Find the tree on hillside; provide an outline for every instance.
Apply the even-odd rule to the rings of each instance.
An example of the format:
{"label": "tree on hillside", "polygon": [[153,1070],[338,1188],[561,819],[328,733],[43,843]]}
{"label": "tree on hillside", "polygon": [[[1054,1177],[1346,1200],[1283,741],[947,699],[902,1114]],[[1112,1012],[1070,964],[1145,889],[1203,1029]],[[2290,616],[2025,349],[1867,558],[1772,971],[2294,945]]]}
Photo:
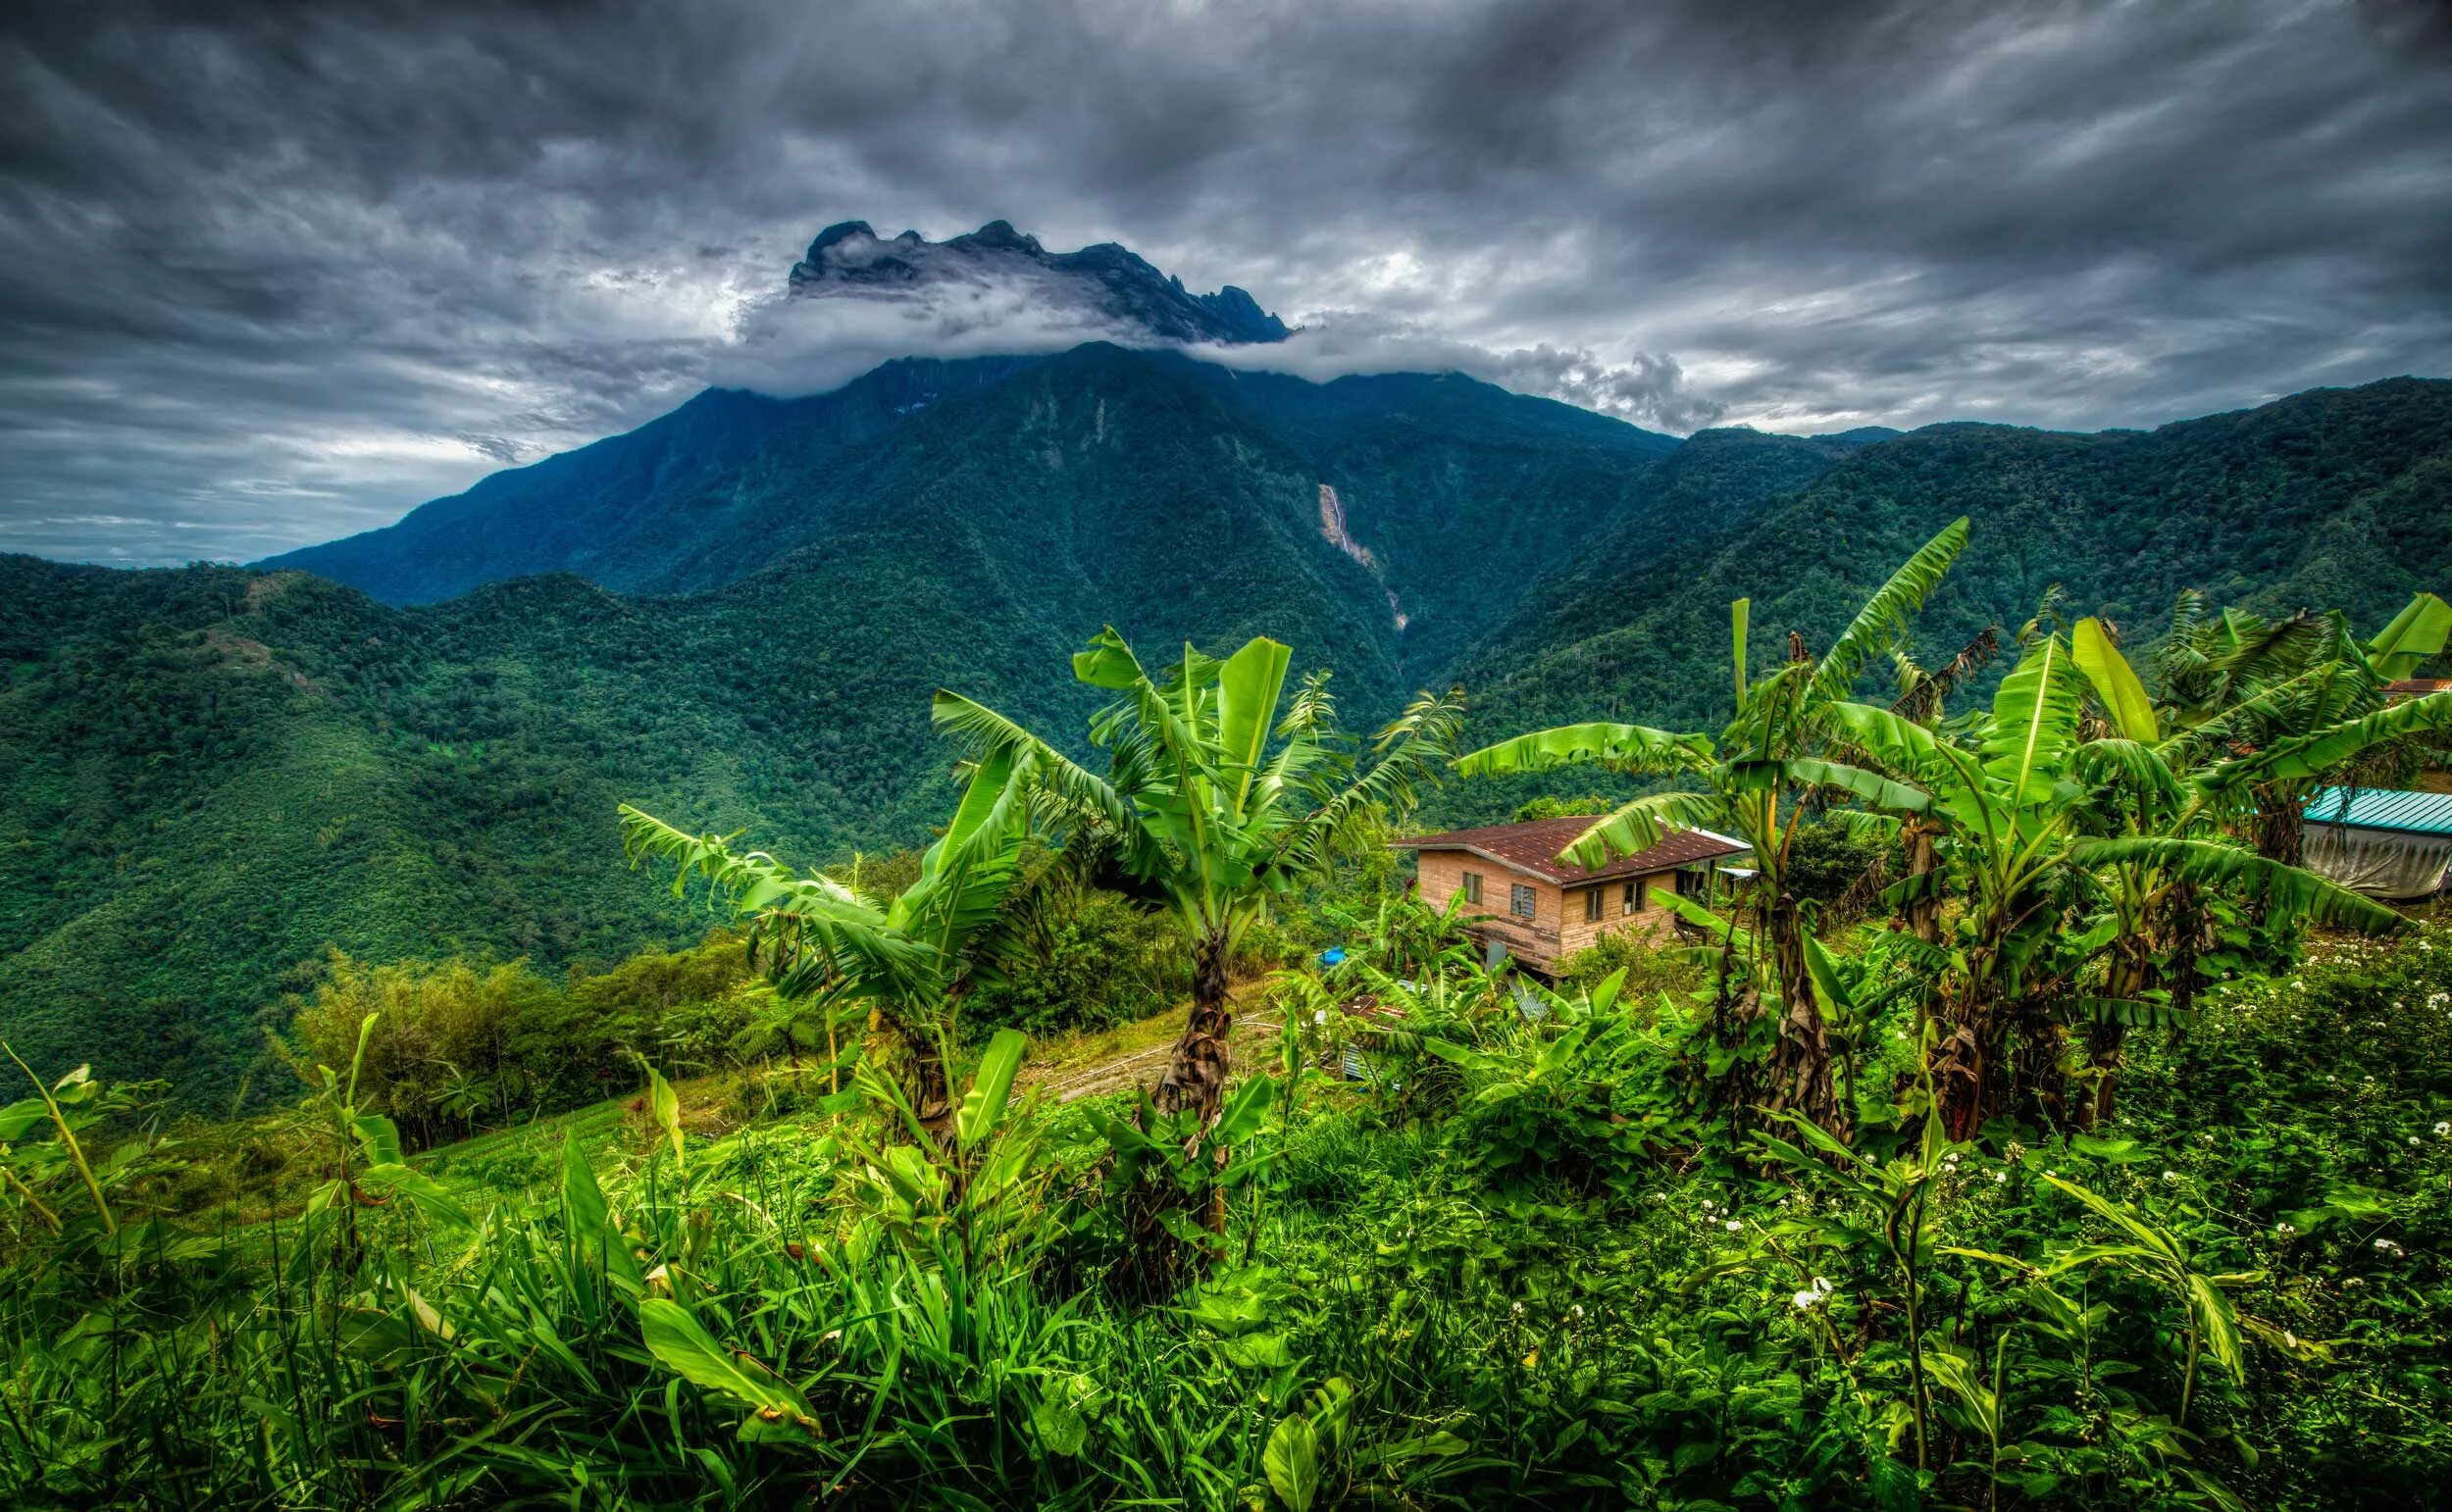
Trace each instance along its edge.
{"label": "tree on hillside", "polygon": [[[1765,1018],[1774,1026],[1757,1084],[1736,1093],[1777,1111],[1794,1110],[1841,1134],[1850,1122],[1834,1082],[1832,1048],[1809,955],[1809,924],[1787,875],[1800,799],[1815,790],[1836,790],[1891,808],[1917,807],[1895,783],[1871,771],[1830,758],[1824,735],[1827,710],[1851,691],[1870,657],[1895,640],[1966,544],[1967,524],[1963,518],[1933,536],[1870,598],[1818,660],[1793,635],[1788,660],[1758,681],[1747,679],[1748,599],[1731,604],[1735,716],[1716,739],[1630,725],[1589,724],[1532,732],[1471,753],[1456,764],[1468,776],[1499,775],[1588,761],[1624,773],[1676,774],[1702,787],[1641,796],[1602,818],[1560,853],[1563,859],[1588,867],[1650,847],[1672,829],[1712,828],[1743,839],[1753,851],[1759,878],[1745,904],[1751,922],[1745,937],[1762,942],[1763,950],[1745,952],[1746,976],[1722,969],[1714,1024],[1724,1045],[1734,1049]],[[1725,966],[1738,952],[1739,932],[1731,928],[1721,936]]]}
{"label": "tree on hillside", "polygon": [[[1291,651],[1282,643],[1258,636],[1222,661],[1185,647],[1180,660],[1152,675],[1111,627],[1073,658],[1078,680],[1118,696],[1091,720],[1091,742],[1108,753],[1108,774],[1096,776],[1006,717],[949,690],[937,693],[934,712],[938,725],[969,740],[983,762],[1006,762],[1038,772],[1052,801],[1078,828],[1111,849],[1117,867],[1161,896],[1191,950],[1194,996],[1186,1026],[1149,1096],[1158,1117],[1187,1116],[1200,1132],[1216,1122],[1231,1067],[1228,962],[1249,929],[1265,916],[1270,901],[1325,875],[1340,847],[1375,810],[1410,807],[1417,782],[1448,758],[1461,710],[1460,694],[1419,696],[1376,736],[1365,771],[1342,746],[1323,672],[1284,697]],[[1223,1227],[1222,1207],[1213,1201],[1206,1219],[1213,1232]]]}
{"label": "tree on hillside", "polygon": [[626,846],[634,861],[653,856],[678,864],[674,889],[680,895],[693,875],[705,878],[715,896],[751,923],[748,950],[785,998],[807,1000],[830,1012],[837,1004],[868,1002],[901,1040],[909,1056],[911,1103],[930,1132],[942,1137],[952,1117],[942,1048],[961,997],[997,966],[1001,903],[1015,882],[1039,779],[1034,752],[991,753],[968,773],[960,804],[942,836],[921,855],[916,881],[882,904],[822,874],[797,875],[763,852],[737,853],[723,836],[687,834],[628,804],[621,811]]}

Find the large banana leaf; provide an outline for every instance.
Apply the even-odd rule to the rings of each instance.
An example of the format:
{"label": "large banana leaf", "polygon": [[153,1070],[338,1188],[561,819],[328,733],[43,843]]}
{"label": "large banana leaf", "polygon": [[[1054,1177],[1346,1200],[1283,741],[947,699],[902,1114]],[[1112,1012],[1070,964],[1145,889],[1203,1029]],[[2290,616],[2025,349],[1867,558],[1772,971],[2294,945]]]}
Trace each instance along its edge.
{"label": "large banana leaf", "polygon": [[1982,742],[1985,770],[2015,807],[2027,807],[2047,801],[2066,765],[2076,732],[2080,701],[2070,672],[2068,650],[2055,634],[2031,645],[1995,693],[1992,724]]}
{"label": "large banana leaf", "polygon": [[1721,805],[1711,795],[1687,792],[1650,794],[1630,801],[1596,822],[1559,853],[1561,858],[1579,866],[1597,867],[1617,856],[1631,855],[1659,843],[1663,834],[1675,830],[1702,828],[1706,822],[1719,819]]}
{"label": "large banana leaf", "polygon": [[1968,519],[1962,517],[1941,530],[1914,554],[1866,603],[1815,667],[1808,695],[1809,703],[1842,698],[1854,684],[1865,662],[1916,613],[1967,542]]}
{"label": "large banana leaf", "polygon": [[2388,680],[2408,678],[2428,658],[2441,652],[2452,633],[2452,606],[2433,593],[2420,592],[2366,647],[2376,676]]}
{"label": "large banana leaf", "polygon": [[888,925],[926,944],[939,962],[939,975],[948,984],[965,965],[987,964],[997,952],[971,949],[999,923],[1001,906],[1020,877],[1021,852],[1029,834],[1038,762],[1035,751],[995,751],[973,768],[962,801],[945,834],[923,854],[919,878],[888,908]]}
{"label": "large banana leaf", "polygon": [[1264,637],[1254,637],[1221,665],[1218,680],[1218,743],[1221,765],[1233,794],[1231,806],[1240,812],[1262,762],[1291,658],[1290,647]]}
{"label": "large banana leaf", "polygon": [[2198,786],[2211,793],[2239,785],[2319,777],[2373,746],[2395,738],[2452,729],[2452,689],[2393,703],[2372,714],[2275,742],[2267,748],[2221,763],[2200,776]]}
{"label": "large banana leaf", "polygon": [[2119,732],[2129,740],[2149,744],[2160,739],[2161,731],[2154,707],[2135,672],[2117,648],[2099,621],[2091,617],[2079,621],[2073,630],[2071,655],[2093,687]]}
{"label": "large banana leaf", "polygon": [[1931,807],[1931,795],[1919,788],[1860,767],[1816,758],[1791,758],[1786,760],[1733,763],[1728,769],[1729,787],[1741,791],[1759,791],[1770,788],[1825,786],[1845,791],[1878,808],[1896,812],[1922,813]]}
{"label": "large banana leaf", "polygon": [[1095,825],[1121,850],[1124,864],[1138,871],[1149,859],[1141,853],[1148,845],[1133,805],[1115,785],[1081,767],[1029,731],[996,711],[949,690],[940,689],[932,699],[932,721],[941,729],[966,742],[977,759],[985,760],[998,750],[1034,752],[1036,771],[1047,796],[1051,797],[1068,820]]}
{"label": "large banana leaf", "polygon": [[1341,788],[1324,794],[1303,823],[1286,828],[1278,841],[1280,870],[1310,876],[1330,862],[1334,850],[1379,810],[1406,811],[1417,803],[1419,783],[1447,761],[1462,720],[1461,695],[1420,694],[1373,739],[1377,759],[1370,769]]}
{"label": "large banana leaf", "polygon": [[1658,773],[1701,769],[1710,763],[1710,741],[1701,734],[1679,734],[1633,724],[1590,723],[1535,731],[1482,748],[1457,759],[1455,767],[1462,776],[1479,777],[1542,771],[1568,764],[1593,763],[1625,773]]}
{"label": "large banana leaf", "polygon": [[1928,728],[1888,709],[1856,702],[1834,701],[1820,709],[1820,718],[1836,733],[1882,768],[1922,780],[1945,766],[1938,739]]}
{"label": "large banana leaf", "polygon": [[995,1035],[956,1111],[955,1128],[958,1148],[967,1151],[974,1147],[1001,1123],[1010,1100],[1012,1086],[1027,1050],[1027,1037],[1013,1029],[1002,1029]]}
{"label": "large banana leaf", "polygon": [[2080,840],[2071,845],[2069,858],[2078,866],[2093,867],[2135,861],[2158,866],[2176,879],[2201,885],[2226,887],[2267,901],[2271,906],[2320,923],[2374,933],[2391,933],[2407,922],[2395,912],[2304,869],[2266,859],[2250,850],[2216,841],[2149,836]]}
{"label": "large banana leaf", "polygon": [[789,967],[778,983],[788,995],[799,995],[837,978],[861,983],[864,995],[917,995],[933,988],[938,962],[928,948],[892,927],[884,915],[830,879],[796,876],[763,853],[736,854],[721,836],[688,834],[628,804],[620,809],[626,848],[636,863],[652,855],[677,864],[676,892],[681,891],[693,872],[709,882],[712,893],[740,915],[755,918],[766,941],[780,948]]}

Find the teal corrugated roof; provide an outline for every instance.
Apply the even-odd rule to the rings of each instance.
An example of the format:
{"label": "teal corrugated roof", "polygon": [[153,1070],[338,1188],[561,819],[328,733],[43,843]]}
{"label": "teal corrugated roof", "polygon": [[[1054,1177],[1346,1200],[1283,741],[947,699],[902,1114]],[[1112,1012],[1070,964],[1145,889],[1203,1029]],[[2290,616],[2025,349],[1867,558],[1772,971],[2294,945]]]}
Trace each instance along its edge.
{"label": "teal corrugated roof", "polygon": [[2452,794],[2386,789],[2328,787],[2321,789],[2305,810],[2306,819],[2315,822],[2433,834],[2452,834]]}

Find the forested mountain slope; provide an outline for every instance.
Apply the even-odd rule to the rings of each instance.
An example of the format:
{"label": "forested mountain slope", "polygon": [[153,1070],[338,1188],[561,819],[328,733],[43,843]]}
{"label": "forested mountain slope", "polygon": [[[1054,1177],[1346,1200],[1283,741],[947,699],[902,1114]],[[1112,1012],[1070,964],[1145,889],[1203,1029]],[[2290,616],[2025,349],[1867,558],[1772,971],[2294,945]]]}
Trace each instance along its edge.
{"label": "forested mountain slope", "polygon": [[[1035,433],[1049,422],[1045,386],[1092,383],[1118,423],[1138,404],[1166,425],[1191,423],[1228,447],[1209,467],[1290,472],[1313,494],[1303,510],[1318,526],[1321,484],[1337,489],[1354,534],[1377,573],[1435,643],[1461,638],[1496,607],[1488,593],[1459,594],[1448,558],[1466,544],[1521,571],[1547,569],[1616,513],[1630,481],[1679,443],[1620,422],[1456,376],[1356,376],[1325,384],[1195,363],[1174,354],[1094,344],[1052,357],[893,362],[831,393],[792,401],[714,389],[639,429],[486,479],[465,493],[424,505],[392,527],[284,554],[258,565],[311,571],[393,603],[429,603],[510,578],[567,570],[623,593],[691,593],[722,587],[802,549],[890,523],[914,479],[913,461],[944,462],[946,433]],[[1047,488],[1095,512],[1111,504],[1108,475],[1056,469]]]}
{"label": "forested mountain slope", "polygon": [[1004,377],[1022,364],[1011,358],[965,362],[905,361],[887,364],[841,389],[809,398],[782,400],[737,390],[711,389],[636,430],[487,477],[464,493],[429,502],[392,526],[283,554],[258,565],[314,572],[391,603],[433,602],[512,578],[569,570],[625,592],[683,592],[718,584],[699,559],[710,544],[735,537],[784,478],[820,478],[843,449],[893,428],[915,409]]}
{"label": "forested mountain slope", "polygon": [[[1957,425],[1867,444],[1711,431],[1674,450],[1630,427],[1459,379],[1392,377],[1314,385],[1096,346],[996,371],[863,433],[837,432],[833,463],[772,491],[726,495],[723,529],[690,536],[689,573],[724,586],[688,596],[622,595],[569,573],[494,584],[437,604],[398,608],[303,573],[208,568],[133,573],[0,558],[0,1034],[48,1063],[111,1051],[124,1074],[172,1073],[198,1098],[226,1098],[260,1046],[253,1020],[329,944],[381,959],[485,949],[552,966],[692,937],[709,922],[623,866],[612,812],[622,799],[809,861],[920,842],[951,791],[927,694],[952,684],[1048,729],[1077,729],[1092,700],[1070,678],[1068,654],[1104,622],[1149,647],[1274,634],[1336,674],[1351,725],[1367,726],[1417,685],[1467,684],[1475,736],[1609,714],[1699,729],[1723,717],[1727,599],[1752,595],[1759,658],[1794,628],[1815,639],[1940,523],[1970,513],[1974,543],[1919,627],[1919,650],[1937,658],[1987,622],[2019,623],[2057,580],[2069,605],[2150,631],[2182,584],[2263,608],[2345,605],[2365,623],[2452,579],[2452,384],[2405,379],[2142,432],[2083,436]],[[1439,800],[1472,818],[1510,802],[1507,789],[1481,785]],[[1348,540],[1324,529],[1321,485],[1337,490]],[[780,468],[773,428],[749,452]]]}
{"label": "forested mountain slope", "polygon": [[[2099,613],[2141,640],[2157,634],[2181,587],[2267,613],[2340,607],[2362,628],[2377,628],[2416,591],[2452,584],[2452,381],[2401,378],[2351,389],[2309,391],[2263,407],[2138,431],[2073,434],[1971,424],[1940,425],[1865,447],[1702,544],[1613,575],[1534,595],[1456,671],[1477,693],[1485,735],[1612,714],[1687,728],[1714,728],[1727,715],[1729,600],[1753,598],[1751,659],[1781,656],[1790,630],[1822,646],[1870,587],[1942,526],[1964,514],[1973,522],[1968,548],[1916,624],[1915,653],[1939,662],[1987,625],[2021,626],[2057,583],[2069,618]],[[1598,597],[1619,606],[1614,626],[1606,609],[1581,609]]]}

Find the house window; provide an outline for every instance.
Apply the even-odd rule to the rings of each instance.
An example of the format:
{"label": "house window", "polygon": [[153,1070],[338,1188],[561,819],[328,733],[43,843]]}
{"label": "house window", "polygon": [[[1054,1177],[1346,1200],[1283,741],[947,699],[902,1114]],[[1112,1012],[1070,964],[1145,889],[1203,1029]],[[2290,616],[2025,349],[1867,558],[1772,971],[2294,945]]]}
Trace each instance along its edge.
{"label": "house window", "polygon": [[1480,874],[1468,871],[1461,874],[1461,891],[1466,902],[1477,905],[1483,901],[1483,879]]}
{"label": "house window", "polygon": [[1630,916],[1638,913],[1643,906],[1643,897],[1640,881],[1630,881],[1624,883],[1621,913]]}
{"label": "house window", "polygon": [[1596,887],[1585,892],[1585,904],[1584,915],[1587,923],[1597,923],[1603,920],[1605,911],[1604,896],[1604,889]]}
{"label": "house window", "polygon": [[1531,885],[1520,884],[1510,884],[1510,913],[1515,917],[1527,920],[1534,919],[1536,909],[1535,890]]}

